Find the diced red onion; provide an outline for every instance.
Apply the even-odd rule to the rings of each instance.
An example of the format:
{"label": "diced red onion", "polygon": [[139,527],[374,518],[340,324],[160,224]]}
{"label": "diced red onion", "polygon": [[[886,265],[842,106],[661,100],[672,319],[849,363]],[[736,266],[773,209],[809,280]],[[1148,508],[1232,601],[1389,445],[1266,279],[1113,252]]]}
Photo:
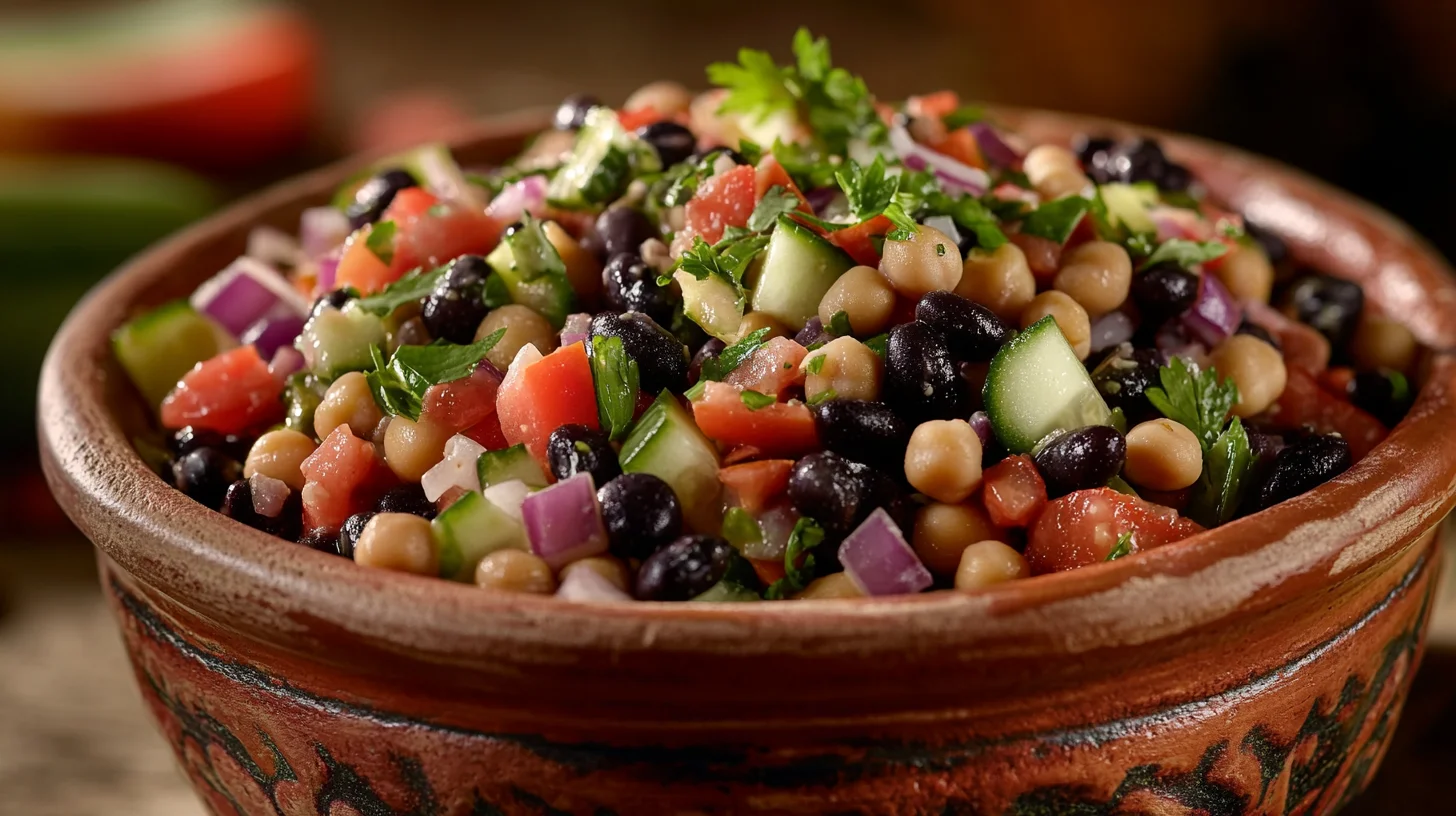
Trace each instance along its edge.
{"label": "diced red onion", "polygon": [[1182,315],[1181,320],[1191,336],[1208,347],[1214,347],[1234,333],[1243,319],[1243,312],[1235,300],[1214,275],[1204,274],[1201,279],[1198,295],[1193,305]]}
{"label": "diced red onion", "polygon": [[762,540],[745,545],[744,555],[752,558],[764,560],[781,560],[787,548],[788,540],[799,518],[799,514],[786,499],[775,503],[760,513],[758,520]]}
{"label": "diced red onion", "polygon": [[526,497],[522,503],[521,512],[532,550],[555,570],[575,560],[605,553],[608,549],[608,538],[602,521],[593,480],[589,473],[579,473],[571,477]]}
{"label": "diced red onion", "polygon": [[993,429],[987,413],[981,409],[971,414],[969,419],[969,423],[978,436],[983,448],[992,441],[993,433]]}
{"label": "diced red onion", "polygon": [[304,210],[300,218],[299,240],[303,253],[310,258],[317,258],[341,246],[351,231],[347,216],[340,210],[333,207],[312,207]]}
{"label": "diced red onion", "polygon": [[545,215],[547,182],[543,175],[531,175],[506,186],[490,203],[486,211],[489,216],[503,223],[512,223],[519,220],[524,212],[529,212],[538,218]]}
{"label": "diced red onion", "polygon": [[267,314],[246,328],[239,337],[240,344],[253,344],[262,358],[271,358],[280,348],[291,347],[303,329],[306,317],[295,312],[291,305],[279,303]]}
{"label": "diced red onion", "polygon": [[250,230],[245,255],[275,268],[292,268],[309,261],[311,257],[306,255],[295,238],[287,233],[266,225],[260,225]]}
{"label": "diced red onion", "polygon": [[992,165],[1004,168],[1016,168],[1020,166],[1023,157],[993,126],[985,122],[976,122],[969,126],[983,157]]}
{"label": "diced red onion", "polygon": [[835,186],[809,189],[804,195],[807,202],[816,215],[820,213],[840,194],[840,190]]}
{"label": "diced red onion", "polygon": [[1156,228],[1158,241],[1162,242],[1173,239],[1198,240],[1206,240],[1212,237],[1211,225],[1196,212],[1189,209],[1160,205],[1149,210],[1149,215]]}
{"label": "diced red onion", "polygon": [[309,304],[284,278],[273,269],[254,259],[245,256],[239,258],[212,278],[202,284],[192,295],[190,301],[194,309],[209,316],[234,336],[238,336],[280,304],[288,307],[299,316],[307,315]]}
{"label": "diced red onion", "polygon": [[303,369],[305,362],[302,354],[292,345],[281,346],[273,353],[269,365],[269,371],[275,377],[281,380]]}
{"label": "diced red onion", "polygon": [[826,342],[834,338],[824,329],[821,319],[817,316],[812,316],[805,325],[796,335],[794,339],[796,343],[807,348],[821,342]]}
{"label": "diced red onion", "polygon": [[483,496],[493,504],[518,522],[524,524],[522,510],[523,502],[531,492],[530,487],[520,480],[511,480],[490,486],[483,491]]}
{"label": "diced red onion", "polygon": [[337,248],[328,252],[316,261],[316,292],[326,292],[334,290],[338,267],[342,254],[341,249]]}
{"label": "diced red onion", "polygon": [[249,478],[249,490],[254,512],[266,518],[276,518],[282,510],[291,492],[287,484],[282,481],[264,474],[258,473]]}
{"label": "diced red onion", "polygon": [[1126,312],[1118,310],[1104,314],[1092,322],[1090,329],[1090,351],[1095,354],[1130,340],[1135,332],[1136,326],[1132,317]]}
{"label": "diced red onion", "polygon": [[560,345],[564,347],[579,342],[587,340],[590,334],[590,326],[592,315],[584,313],[575,313],[567,316],[562,330],[560,334]]}
{"label": "diced red onion", "polygon": [[926,218],[923,223],[927,226],[937,230],[944,234],[957,244],[961,241],[962,237],[954,219],[947,215],[937,215]]}
{"label": "diced red onion", "polygon": [[1208,349],[1203,345],[1190,337],[1185,327],[1177,320],[1170,320],[1158,330],[1155,336],[1154,346],[1168,358],[1179,357],[1202,366],[1208,361]]}
{"label": "diced red onion", "polygon": [[595,570],[583,568],[577,568],[568,572],[559,585],[555,597],[561,600],[576,602],[622,601],[632,601],[632,597]]}
{"label": "diced red onion", "polygon": [[846,538],[839,548],[839,558],[852,582],[866,595],[879,596],[917,593],[927,588],[933,583],[933,578],[906,541],[898,527],[883,508],[878,508]]}
{"label": "diced red onion", "polygon": [[459,487],[471,491],[481,491],[477,466],[480,455],[487,449],[464,435],[454,435],[446,443],[444,449],[444,459],[424,473],[419,482],[428,501],[435,502],[452,487]]}
{"label": "diced red onion", "polygon": [[889,134],[891,146],[907,167],[914,170],[932,169],[938,180],[945,186],[955,190],[977,196],[981,195],[990,187],[990,177],[985,171],[972,167],[917,143],[903,126],[892,125]]}

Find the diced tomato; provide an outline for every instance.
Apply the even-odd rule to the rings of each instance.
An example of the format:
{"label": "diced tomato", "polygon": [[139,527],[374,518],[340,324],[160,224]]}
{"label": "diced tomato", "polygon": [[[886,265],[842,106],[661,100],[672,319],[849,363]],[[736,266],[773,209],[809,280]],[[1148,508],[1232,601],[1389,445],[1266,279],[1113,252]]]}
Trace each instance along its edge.
{"label": "diced tomato", "polygon": [[1074,492],[1049,503],[1029,531],[1025,555],[1034,575],[1066,570],[1104,562],[1114,549],[1122,533],[1131,533],[1131,552],[1150,549],[1183,539],[1202,531],[1201,526],[1169,509],[1104,487]]}
{"label": "diced tomato", "polygon": [[479,423],[495,413],[495,402],[501,378],[499,373],[487,364],[480,366],[469,376],[454,381],[432,385],[426,389],[422,399],[421,420],[430,422],[436,426],[447,429],[452,433],[458,433]]}
{"label": "diced tomato", "polygon": [[719,469],[719,479],[727,489],[729,500],[756,517],[771,500],[785,492],[794,461],[787,459],[773,459],[742,463]]}
{"label": "diced tomato", "polygon": [[667,118],[654,107],[646,106],[638,109],[618,111],[617,115],[619,122],[623,128],[629,131],[633,131],[641,127],[652,124]]}
{"label": "diced tomato", "polygon": [[352,234],[346,241],[336,272],[335,287],[352,287],[366,295],[377,292],[398,278],[386,263],[368,247],[367,240],[373,229],[373,225],[366,225]]}
{"label": "diced tomato", "polygon": [[305,528],[337,530],[349,516],[371,508],[382,493],[396,481],[372,443],[354,437],[347,425],[339,425],[300,466],[305,482],[301,495]]}
{"label": "diced tomato", "polygon": [[982,501],[992,522],[1000,527],[1025,527],[1031,524],[1046,505],[1048,499],[1046,486],[1030,457],[1025,455],[1016,455],[1008,457],[985,471],[982,483]]}
{"label": "diced tomato", "polygon": [[502,450],[510,446],[503,433],[498,414],[492,413],[482,421],[460,432],[488,450]]}
{"label": "diced tomato", "polygon": [[559,349],[519,371],[512,369],[500,386],[496,402],[503,435],[509,444],[524,444],[538,461],[544,462],[548,438],[555,429],[565,424],[582,424],[594,429],[600,428],[591,368],[582,341]]}
{"label": "diced tomato", "polygon": [[1063,246],[1064,251],[1069,250],[1084,243],[1099,240],[1099,236],[1092,218],[1084,214],[1077,223],[1067,241]]}
{"label": "diced tomato", "polygon": [[1322,334],[1308,325],[1290,318],[1261,301],[1247,300],[1242,302],[1248,319],[1274,336],[1281,345],[1286,367],[1300,369],[1312,375],[1317,375],[1327,367],[1331,354],[1329,342]]}
{"label": "diced tomato", "polygon": [[721,465],[728,466],[755,461],[763,458],[763,451],[756,447],[749,445],[740,445],[732,448],[721,455]]}
{"label": "diced tomato", "polygon": [[507,224],[490,217],[482,211],[455,202],[436,202],[422,209],[417,209],[425,199],[419,196],[405,196],[419,188],[412,188],[400,192],[382,216],[382,220],[392,220],[397,225],[391,267],[396,279],[412,269],[435,267],[466,254],[485,254],[495,247]]}
{"label": "diced tomato", "polygon": [[753,166],[743,165],[711,177],[702,182],[693,198],[685,206],[685,231],[690,235],[700,236],[710,244],[720,241],[726,226],[745,226],[756,204],[756,171]]}
{"label": "diced tomato", "polygon": [[828,240],[846,252],[854,260],[860,264],[877,267],[882,257],[877,244],[882,244],[883,237],[894,229],[893,223],[886,216],[878,215],[855,226],[829,233]]}
{"label": "diced tomato", "polygon": [[759,579],[766,586],[770,586],[787,575],[782,559],[765,559],[747,558]]}
{"label": "diced tomato", "polygon": [[1021,233],[1008,234],[1008,240],[1023,251],[1031,271],[1039,283],[1050,283],[1059,269],[1062,246],[1049,239]]}
{"label": "diced tomato", "polygon": [[974,136],[968,128],[961,127],[949,132],[944,139],[931,145],[932,149],[947,156],[970,166],[984,169],[986,165]]}
{"label": "diced tomato", "polygon": [[380,220],[399,221],[424,215],[429,208],[439,203],[439,199],[424,188],[416,186],[398,191],[382,215]]}
{"label": "diced tomato", "polygon": [[725,445],[753,445],[767,454],[785,456],[806,453],[818,447],[818,439],[812,412],[804,403],[777,403],[753,410],[743,401],[740,389],[722,382],[709,382],[701,398],[692,403],[695,420],[705,435]]}
{"label": "diced tomato", "polygon": [[775,186],[783,187],[796,196],[799,200],[798,210],[812,214],[812,210],[809,206],[805,197],[787,172],[772,154],[767,154],[760,161],[756,169],[756,198],[762,199],[765,194]]}
{"label": "diced tomato", "polygon": [[1387,429],[1378,419],[1342,398],[1322,389],[1314,378],[1300,369],[1290,367],[1287,372],[1286,386],[1280,397],[1266,415],[1277,427],[1293,429],[1311,425],[1318,433],[1338,433],[1347,441],[1355,461],[1361,459],[1387,435]]}
{"label": "diced tomato", "polygon": [[912,116],[932,116],[942,118],[956,111],[960,104],[958,95],[955,91],[947,90],[943,90],[923,95],[909,97],[906,101],[906,110]]}
{"label": "diced tomato", "polygon": [[723,380],[732,385],[770,395],[782,399],[788,390],[803,382],[804,376],[800,371],[800,366],[808,351],[792,339],[779,337],[769,340],[757,349]]}
{"label": "diced tomato", "polygon": [[282,418],[285,409],[281,399],[284,383],[271,373],[253,345],[245,345],[220,354],[195,366],[163,400],[160,407],[162,424],[168,428],[181,428],[189,425],[228,434],[237,433],[266,426]]}
{"label": "diced tomato", "polygon": [[1355,370],[1346,366],[1330,368],[1320,373],[1317,379],[1321,387],[1332,394],[1339,396],[1346,396],[1349,392],[1349,387],[1355,376]]}

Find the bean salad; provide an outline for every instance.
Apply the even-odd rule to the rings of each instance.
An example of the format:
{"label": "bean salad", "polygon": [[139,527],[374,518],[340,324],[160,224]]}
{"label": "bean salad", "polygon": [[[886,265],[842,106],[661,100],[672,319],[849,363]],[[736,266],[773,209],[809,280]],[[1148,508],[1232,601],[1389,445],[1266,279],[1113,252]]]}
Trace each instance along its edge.
{"label": "bean salad", "polygon": [[563,101],[550,128],[505,166],[461,167],[446,147],[429,144],[377,163],[302,217],[296,236],[259,226],[243,254],[190,296],[136,317],[113,335],[116,358],[158,416],[161,433],[136,445],[176,489],[243,524],[365,566],[571,600],[746,601],[898,595],[939,588],[966,591],[1136,555],[1299,496],[1338,476],[1371,450],[1410,407],[1422,352],[1410,330],[1366,301],[1359,285],[1299,265],[1278,238],[1211,199],[1197,177],[1149,138],[1114,140],[1090,133],[1071,146],[1032,144],[946,90],[887,104],[831,59],[828,43],[800,30],[787,66],[753,49],[708,67],[709,92],[661,81],[641,88],[616,109],[584,93]]}

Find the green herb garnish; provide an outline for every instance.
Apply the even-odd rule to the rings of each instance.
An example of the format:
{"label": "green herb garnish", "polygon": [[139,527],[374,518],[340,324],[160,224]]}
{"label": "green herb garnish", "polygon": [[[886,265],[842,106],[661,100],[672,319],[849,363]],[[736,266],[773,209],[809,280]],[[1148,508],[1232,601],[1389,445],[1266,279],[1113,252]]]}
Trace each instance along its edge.
{"label": "green herb garnish", "polygon": [[1231,379],[1220,380],[1216,371],[1211,368],[1199,371],[1196,366],[1191,369],[1180,357],[1173,357],[1169,364],[1158,371],[1162,387],[1147,388],[1146,397],[1165,416],[1185,426],[1195,434],[1206,452],[1220,436],[1229,412],[1238,399],[1238,388]]}
{"label": "green herb garnish", "polygon": [[852,336],[852,328],[847,313],[841,310],[833,314],[828,327],[829,332],[837,337]]}
{"label": "green herb garnish", "polygon": [[[747,229],[751,232],[763,232],[772,228],[780,216],[796,212],[801,202],[798,196],[781,186],[775,185],[767,191],[755,207],[747,222]],[[725,230],[725,238],[728,237]]]}
{"label": "green herb garnish", "polygon": [[479,341],[466,345],[455,344],[439,341],[426,345],[407,345],[399,347],[387,363],[378,347],[370,347],[374,369],[365,375],[377,403],[388,413],[418,421],[425,391],[432,385],[454,381],[470,375],[480,362],[505,334],[505,329],[500,329]]}
{"label": "green herb garnish", "polygon": [[837,392],[833,389],[825,389],[808,398],[805,403],[810,406],[816,406],[821,403],[837,398]]}
{"label": "green herb garnish", "polygon": [[975,105],[963,105],[941,118],[943,123],[948,130],[955,130],[982,121],[985,117],[985,109]]}
{"label": "green herb garnish", "polygon": [[771,585],[765,592],[765,599],[780,600],[805,588],[814,576],[815,558],[811,551],[824,541],[825,532],[816,521],[808,517],[801,517],[791,532],[784,555],[785,577]]}
{"label": "green herb garnish", "polygon": [[1189,269],[1196,265],[1222,257],[1228,250],[1228,245],[1218,241],[1195,241],[1175,238],[1162,242],[1142,263],[1142,267],[1149,267],[1166,262],[1172,262],[1185,269]]}
{"label": "green herb garnish", "polygon": [[391,264],[394,256],[394,240],[397,228],[395,222],[390,220],[376,222],[366,237],[366,247],[386,265]]}
{"label": "green herb garnish", "polygon": [[1131,553],[1133,536],[1132,532],[1123,532],[1119,536],[1114,547],[1109,553],[1105,560],[1108,562],[1114,561]]}
{"label": "green herb garnish", "polygon": [[1045,203],[1025,216],[1022,222],[1022,233],[1044,238],[1063,245],[1068,239],[1092,204],[1088,199],[1077,196],[1069,196]]}
{"label": "green herb garnish", "polygon": [[742,401],[749,409],[755,411],[777,403],[777,401],[775,397],[752,390],[744,390],[741,394]]}
{"label": "green herb garnish", "polygon": [[686,272],[701,281],[713,276],[719,277],[733,285],[742,296],[742,278],[750,263],[768,244],[768,236],[755,234],[749,236],[722,240],[718,244],[710,245],[700,237],[695,236],[693,246],[682,255],[675,268]]}
{"label": "green herb garnish", "polygon": [[822,371],[827,355],[821,354],[811,358],[806,367],[807,374],[818,375]]}
{"label": "green herb garnish", "polygon": [[700,381],[722,381],[758,349],[765,341],[770,332],[769,328],[765,327],[752,332],[726,348],[717,355],[702,362]]}
{"label": "green herb garnish", "polygon": [[593,336],[591,340],[591,361],[600,425],[608,431],[610,440],[624,438],[633,421],[640,382],[638,363],[624,350],[622,340],[618,337]]}
{"label": "green herb garnish", "polygon": [[865,167],[850,159],[835,173],[836,182],[845,194],[851,214],[856,222],[863,222],[883,212],[892,202],[899,186],[899,176],[886,176],[886,167],[883,156],[877,154],[870,166]]}
{"label": "green herb garnish", "polygon": [[864,345],[883,359],[887,354],[888,334],[883,333],[864,341]]}
{"label": "green herb garnish", "polygon": [[1206,527],[1218,526],[1232,519],[1241,504],[1247,485],[1247,477],[1253,465],[1253,457],[1246,431],[1239,418],[1234,418],[1226,429],[1210,446],[1204,456],[1203,472],[1190,499],[1188,515]]}
{"label": "green herb garnish", "polygon": [[447,270],[443,266],[427,272],[413,270],[375,294],[356,300],[356,308],[378,315],[388,315],[401,306],[428,297]]}

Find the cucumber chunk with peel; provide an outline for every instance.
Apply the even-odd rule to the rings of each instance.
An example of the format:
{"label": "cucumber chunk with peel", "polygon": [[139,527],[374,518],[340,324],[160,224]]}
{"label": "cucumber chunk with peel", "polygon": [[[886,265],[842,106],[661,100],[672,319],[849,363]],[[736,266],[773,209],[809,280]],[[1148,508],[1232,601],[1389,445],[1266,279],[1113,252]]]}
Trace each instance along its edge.
{"label": "cucumber chunk with peel", "polygon": [[1026,453],[1051,432],[1112,423],[1112,415],[1085,369],[1050,315],[1025,330],[1000,349],[991,362],[983,394],[986,411],[996,436],[1013,453]]}

